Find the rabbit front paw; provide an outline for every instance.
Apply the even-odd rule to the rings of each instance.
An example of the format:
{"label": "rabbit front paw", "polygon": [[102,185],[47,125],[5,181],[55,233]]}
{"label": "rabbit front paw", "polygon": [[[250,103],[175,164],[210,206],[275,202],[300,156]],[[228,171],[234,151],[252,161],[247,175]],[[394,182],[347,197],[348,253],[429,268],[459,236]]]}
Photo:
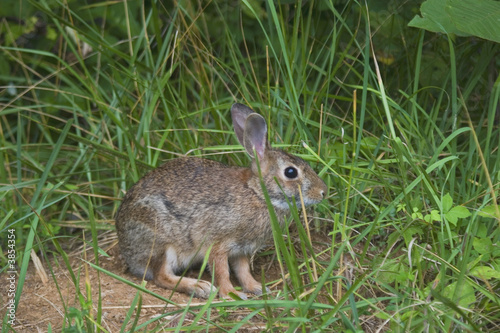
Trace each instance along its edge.
{"label": "rabbit front paw", "polygon": [[233,298],[229,295],[230,293],[235,295],[241,299],[243,300],[247,300],[248,298],[248,296],[243,292],[236,291],[234,288],[233,290],[231,290],[224,292],[220,290],[219,289],[219,294],[220,298],[228,300],[232,300]]}

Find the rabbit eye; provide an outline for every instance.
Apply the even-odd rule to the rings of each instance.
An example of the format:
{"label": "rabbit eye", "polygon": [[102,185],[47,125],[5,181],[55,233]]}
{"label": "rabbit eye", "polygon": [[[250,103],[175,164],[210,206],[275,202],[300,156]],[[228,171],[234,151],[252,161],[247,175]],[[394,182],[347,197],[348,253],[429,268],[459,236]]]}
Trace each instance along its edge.
{"label": "rabbit eye", "polygon": [[287,167],[284,172],[285,176],[290,179],[293,179],[297,177],[298,176],[298,172],[296,168],[292,167]]}

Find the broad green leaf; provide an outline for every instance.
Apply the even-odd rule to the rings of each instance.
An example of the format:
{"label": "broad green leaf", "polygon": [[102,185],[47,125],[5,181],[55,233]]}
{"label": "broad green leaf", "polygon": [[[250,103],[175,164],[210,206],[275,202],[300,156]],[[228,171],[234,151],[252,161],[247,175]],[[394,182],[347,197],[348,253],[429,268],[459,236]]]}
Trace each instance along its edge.
{"label": "broad green leaf", "polygon": [[431,213],[425,216],[424,219],[427,222],[441,221],[441,217],[440,212],[436,210],[432,210]]}
{"label": "broad green leaf", "polygon": [[500,43],[500,2],[491,0],[448,0],[446,9],[452,21],[459,31],[475,36]]}
{"label": "broad green leaf", "polygon": [[403,231],[403,236],[406,244],[408,245],[414,236],[415,235],[423,235],[423,232],[421,228],[412,226],[407,228]]}
{"label": "broad green leaf", "polygon": [[377,275],[378,279],[379,280],[389,284],[394,283],[400,274],[401,266],[401,264],[395,261],[387,261],[379,271]]}
{"label": "broad green leaf", "polygon": [[413,211],[412,215],[411,215],[413,219],[423,219],[423,215],[419,210],[419,208],[415,207],[414,206]]}
{"label": "broad green leaf", "polygon": [[454,225],[456,225],[457,224],[458,218],[465,218],[471,216],[471,215],[470,211],[466,208],[462,206],[456,206],[446,213],[445,216],[448,221]]}
{"label": "broad green leaf", "polygon": [[478,253],[483,254],[491,254],[493,251],[493,245],[491,239],[487,238],[479,238],[475,237],[473,241],[473,247]]}
{"label": "broad green leaf", "polygon": [[488,280],[493,278],[498,279],[500,279],[500,272],[493,269],[492,267],[488,266],[475,266],[469,273],[474,276],[481,279],[485,279]]}
{"label": "broad green leaf", "polygon": [[496,213],[496,209],[494,205],[489,205],[484,207],[478,212],[479,216],[490,218],[495,218]]}
{"label": "broad green leaf", "polygon": [[439,0],[426,0],[420,7],[421,16],[416,16],[409,22],[409,26],[423,29],[435,32],[451,34],[455,34],[461,36],[468,36],[456,28],[452,20],[449,16],[446,10],[447,5],[447,1]]}
{"label": "broad green leaf", "polygon": [[442,201],[443,211],[445,213],[449,211],[452,207],[453,203],[453,200],[450,194],[448,193],[443,197]]}
{"label": "broad green leaf", "polygon": [[473,287],[468,283],[462,283],[458,284],[457,282],[453,282],[453,283],[444,288],[443,296],[453,300],[453,299],[456,294],[458,297],[458,306],[465,307],[463,308],[468,308],[472,303],[476,302],[475,292]]}
{"label": "broad green leaf", "polygon": [[442,33],[453,34],[460,36],[475,36],[497,42],[500,42],[500,3],[499,1],[489,0],[426,0],[421,7],[421,16],[416,16],[410,21],[409,26]]}

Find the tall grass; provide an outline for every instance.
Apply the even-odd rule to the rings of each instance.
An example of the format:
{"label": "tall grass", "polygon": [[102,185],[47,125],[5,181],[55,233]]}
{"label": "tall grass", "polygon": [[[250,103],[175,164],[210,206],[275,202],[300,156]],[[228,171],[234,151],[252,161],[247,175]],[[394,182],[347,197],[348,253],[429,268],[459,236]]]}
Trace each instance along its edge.
{"label": "tall grass", "polygon": [[[257,318],[266,330],[315,331],[482,331],[498,329],[500,260],[497,197],[499,168],[497,111],[499,107],[498,45],[482,41],[431,34],[405,27],[410,12],[418,6],[411,1],[397,7],[393,1],[381,9],[377,2],[360,5],[357,1],[284,3],[271,1],[213,2],[182,1],[174,5],[160,1],[103,3],[55,2],[18,2],[24,25],[3,18],[0,31],[5,42],[0,48],[0,59],[11,66],[0,73],[0,213],[0,239],[6,239],[7,229],[16,229],[18,276],[15,302],[19,302],[32,251],[45,258],[62,258],[71,276],[81,309],[64,308],[66,319],[82,318],[65,326],[86,331],[103,331],[101,298],[92,299],[91,288],[102,288],[89,283],[80,291],[79,274],[72,270],[60,236],[90,237],[95,259],[88,259],[88,266],[132,286],[125,278],[100,268],[98,234],[113,227],[113,218],[125,191],[150,169],[181,154],[213,158],[235,166],[249,163],[234,139],[228,110],[235,100],[252,106],[267,118],[271,142],[308,160],[329,186],[328,198],[311,211],[292,210],[288,230],[274,230],[277,259],[283,275],[279,291],[249,301],[212,302],[169,311],[147,322],[140,322],[142,296],[145,292],[168,304],[173,301],[136,284],[137,296],[130,305],[122,330],[163,328],[160,320],[175,314],[194,315],[195,321],[179,321],[176,331],[217,330],[235,332]],[[247,310],[239,323],[212,320],[213,315],[237,308]],[[28,22],[37,18],[46,23],[45,34],[32,39],[27,38]],[[290,204],[300,207],[300,197]],[[73,229],[91,232],[70,234]],[[3,329],[11,327],[4,318]]]}

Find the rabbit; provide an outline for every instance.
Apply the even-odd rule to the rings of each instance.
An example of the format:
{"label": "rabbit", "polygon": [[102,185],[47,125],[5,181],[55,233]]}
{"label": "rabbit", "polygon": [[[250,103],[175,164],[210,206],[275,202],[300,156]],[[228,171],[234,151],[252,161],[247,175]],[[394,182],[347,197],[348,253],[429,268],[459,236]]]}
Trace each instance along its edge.
{"label": "rabbit", "polygon": [[[116,217],[116,226],[120,251],[131,273],[154,282],[158,286],[186,293],[199,298],[208,298],[216,289],[209,281],[177,276],[187,268],[202,263],[208,251],[208,266],[219,289],[219,296],[227,299],[231,292],[246,300],[248,293],[259,295],[263,293],[262,284],[253,278],[250,267],[250,258],[273,238],[269,213],[259,179],[256,156],[260,165],[261,174],[272,204],[282,225],[289,208],[286,198],[299,198],[298,184],[302,189],[304,204],[309,205],[321,202],[327,191],[327,186],[304,160],[281,150],[272,148],[267,140],[267,126],[264,118],[245,105],[235,103],[231,108],[232,121],[238,140],[252,159],[251,167],[233,167],[211,160],[193,157],[184,157],[171,160],[146,175],[127,191]],[[240,283],[244,292],[237,292],[230,281],[230,266]]]}

